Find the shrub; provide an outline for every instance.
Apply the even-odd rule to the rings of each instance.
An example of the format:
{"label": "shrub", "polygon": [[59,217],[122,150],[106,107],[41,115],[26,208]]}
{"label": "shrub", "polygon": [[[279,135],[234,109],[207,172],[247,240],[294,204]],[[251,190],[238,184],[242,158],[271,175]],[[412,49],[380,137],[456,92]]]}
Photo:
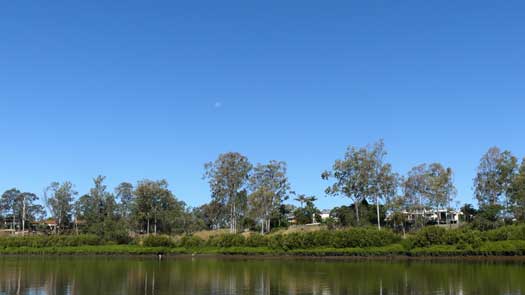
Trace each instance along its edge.
{"label": "shrub", "polygon": [[[312,247],[316,247],[325,246],[331,245],[331,241],[334,231],[325,230],[321,230],[321,231],[312,232],[308,235],[307,236],[306,243],[312,245]],[[329,242],[330,244],[326,243]]]}
{"label": "shrub", "polygon": [[401,240],[400,243],[403,247],[405,250],[409,250],[413,248],[414,248],[414,238],[411,236],[407,236],[407,238]]}
{"label": "shrub", "polygon": [[308,235],[308,233],[291,233],[283,236],[283,238],[281,244],[282,249],[286,250],[293,249],[302,249],[306,248],[310,246],[304,242],[304,237]]}
{"label": "shrub", "polygon": [[239,234],[222,234],[220,235],[212,236],[208,239],[207,244],[208,246],[219,247],[241,247],[245,245],[245,237]]}
{"label": "shrub", "polygon": [[447,230],[445,234],[445,240],[446,244],[451,245],[456,245],[463,249],[469,249],[471,248],[476,249],[480,247],[483,242],[480,231],[463,228],[462,229]]}
{"label": "shrub", "polygon": [[332,237],[331,246],[337,248],[354,248],[358,247],[362,248],[369,247],[379,247],[389,245],[396,243],[400,241],[400,237],[392,232],[388,230],[379,230],[371,228],[353,228],[346,230],[338,231],[334,232]]}
{"label": "shrub", "polygon": [[264,247],[268,245],[268,239],[264,236],[260,234],[250,234],[245,240],[245,246],[250,247]]}
{"label": "shrub", "polygon": [[187,248],[194,248],[203,246],[205,243],[205,241],[197,236],[193,236],[187,235],[181,238],[179,242],[179,246]]}
{"label": "shrub", "polygon": [[101,239],[95,235],[66,235],[62,236],[56,235],[51,236],[31,236],[9,237],[0,237],[0,247],[32,247],[36,248],[49,247],[80,246],[87,245],[101,245]]}
{"label": "shrub", "polygon": [[118,244],[129,244],[132,240],[127,231],[125,230],[115,230],[113,231],[107,232],[104,236],[104,240],[108,242],[112,242]]}
{"label": "shrub", "polygon": [[487,240],[492,241],[518,240],[525,240],[525,225],[514,225],[512,226],[506,226],[484,232],[484,236]]}
{"label": "shrub", "polygon": [[346,248],[354,248],[379,247],[393,244],[400,241],[400,237],[388,230],[381,230],[366,228],[354,228],[346,230],[330,231],[325,230],[314,232],[298,233],[294,233],[282,235],[274,235],[269,238],[268,247],[275,249],[291,250],[294,249],[305,249],[319,247]]}
{"label": "shrub", "polygon": [[363,257],[372,256],[384,256],[401,255],[407,253],[401,244],[396,244],[390,245],[381,247],[357,248],[324,248],[302,249],[298,249],[287,252],[289,254],[297,255],[302,256],[359,256]]}
{"label": "shrub", "polygon": [[408,253],[409,255],[414,256],[459,256],[469,254],[469,253],[463,250],[458,250],[455,246],[449,245],[433,245],[429,247],[422,247],[424,248],[419,247],[412,250]]}
{"label": "shrub", "polygon": [[273,249],[282,249],[282,245],[283,235],[281,234],[278,234],[270,236],[267,239],[268,247],[272,248]]}
{"label": "shrub", "polygon": [[413,247],[428,247],[434,245],[442,245],[447,244],[447,236],[446,229],[440,227],[434,226],[429,226],[422,229],[416,233],[413,237]]}
{"label": "shrub", "polygon": [[488,242],[481,246],[479,250],[479,254],[484,255],[498,255],[502,256],[525,255],[525,241],[511,240],[507,240],[509,241],[504,241]]}
{"label": "shrub", "polygon": [[142,239],[142,242],[143,246],[150,247],[170,247],[174,246],[174,242],[173,241],[169,236],[159,235],[148,235]]}

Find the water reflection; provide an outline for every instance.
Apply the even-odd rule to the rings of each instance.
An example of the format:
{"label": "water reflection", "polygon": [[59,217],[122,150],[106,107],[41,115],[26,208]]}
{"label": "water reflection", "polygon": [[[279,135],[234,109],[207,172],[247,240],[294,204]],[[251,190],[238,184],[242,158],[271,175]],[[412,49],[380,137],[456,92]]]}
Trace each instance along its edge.
{"label": "water reflection", "polygon": [[525,269],[521,263],[459,263],[406,261],[402,262],[374,261],[331,261],[309,260],[260,260],[193,258],[170,259],[160,262],[154,259],[137,258],[67,257],[5,257],[0,259],[0,294],[141,294],[145,295],[162,294],[382,294],[462,294],[522,294],[525,290]]}

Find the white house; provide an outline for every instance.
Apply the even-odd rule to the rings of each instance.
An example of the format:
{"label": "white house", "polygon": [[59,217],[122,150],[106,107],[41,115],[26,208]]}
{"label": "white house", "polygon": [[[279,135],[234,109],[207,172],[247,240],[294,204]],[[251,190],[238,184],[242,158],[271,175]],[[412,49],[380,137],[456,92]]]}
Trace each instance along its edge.
{"label": "white house", "polygon": [[324,209],[326,210],[322,210],[320,214],[319,214],[321,218],[322,221],[324,221],[328,219],[329,217],[330,219],[330,210]]}
{"label": "white house", "polygon": [[[426,221],[429,222],[441,224],[457,224],[460,220],[460,216],[464,214],[459,211],[443,209],[436,210],[432,209],[428,210],[423,208],[422,210],[418,210],[408,211],[406,210],[402,212],[408,222],[414,222],[418,219],[421,218]],[[392,215],[388,215],[386,220],[390,220]]]}

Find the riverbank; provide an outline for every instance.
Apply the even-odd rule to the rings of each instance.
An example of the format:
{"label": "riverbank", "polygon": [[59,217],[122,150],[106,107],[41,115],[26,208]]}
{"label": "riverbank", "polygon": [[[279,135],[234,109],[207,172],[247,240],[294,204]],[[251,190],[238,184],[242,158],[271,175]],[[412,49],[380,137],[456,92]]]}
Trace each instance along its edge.
{"label": "riverbank", "polygon": [[436,246],[407,249],[401,244],[397,244],[380,247],[354,248],[318,248],[285,250],[278,250],[265,247],[201,247],[195,248],[173,247],[148,247],[136,245],[94,245],[47,247],[10,247],[0,248],[0,255],[138,255],[156,255],[161,254],[166,256],[189,255],[213,255],[236,256],[291,257],[405,257],[409,258],[424,257],[525,257],[525,241],[500,241],[498,242],[488,242],[481,245],[479,249],[459,249],[455,246]]}
{"label": "riverbank", "polygon": [[203,239],[194,235],[172,236],[156,235],[140,236],[124,242],[105,240],[95,235],[44,235],[0,237],[0,254],[37,255],[153,255],[160,253],[167,255],[221,255],[312,257],[428,257],[507,256],[511,257],[525,256],[525,226],[508,226],[489,231],[481,232],[466,228],[449,230],[437,227],[427,227],[404,237],[387,230],[379,230],[371,228],[352,228],[339,230],[262,235],[251,233],[247,235],[235,234],[220,234]]}

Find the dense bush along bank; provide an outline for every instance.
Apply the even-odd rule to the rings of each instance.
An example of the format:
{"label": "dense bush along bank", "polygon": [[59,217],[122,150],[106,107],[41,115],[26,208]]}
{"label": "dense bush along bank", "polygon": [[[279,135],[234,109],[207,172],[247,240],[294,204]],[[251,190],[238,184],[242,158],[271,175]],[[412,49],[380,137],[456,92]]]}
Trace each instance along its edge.
{"label": "dense bush along bank", "polygon": [[159,235],[153,235],[137,238],[128,244],[118,244],[102,240],[95,235],[0,237],[0,253],[5,254],[151,254],[159,253],[174,254],[196,254],[280,255],[315,256],[474,256],[506,256],[525,255],[525,226],[507,226],[498,229],[482,232],[468,228],[454,229],[447,229],[440,227],[427,227],[405,238],[388,230],[379,230],[372,228],[356,228],[332,231],[324,230],[312,232],[267,235],[251,234],[246,236],[238,234],[224,234],[212,236],[206,240],[193,236],[174,237]]}
{"label": "dense bush along bank", "polygon": [[34,248],[55,247],[87,246],[102,245],[103,241],[99,237],[95,235],[52,235],[46,236],[37,235],[33,236],[26,236],[4,237],[0,237],[0,248],[15,247],[30,247]]}
{"label": "dense bush along bank", "polygon": [[246,237],[239,234],[224,234],[213,236],[206,240],[204,240],[196,236],[187,236],[177,239],[166,236],[149,236],[135,242],[146,246],[183,247],[188,248],[211,247],[219,248],[236,247],[265,247],[276,250],[281,250],[306,249],[323,247],[340,248],[355,248],[378,247],[385,246],[397,243],[401,241],[401,237],[388,230],[379,230],[371,228],[354,228],[350,229],[333,231],[324,230],[312,232],[267,235],[251,234]]}

